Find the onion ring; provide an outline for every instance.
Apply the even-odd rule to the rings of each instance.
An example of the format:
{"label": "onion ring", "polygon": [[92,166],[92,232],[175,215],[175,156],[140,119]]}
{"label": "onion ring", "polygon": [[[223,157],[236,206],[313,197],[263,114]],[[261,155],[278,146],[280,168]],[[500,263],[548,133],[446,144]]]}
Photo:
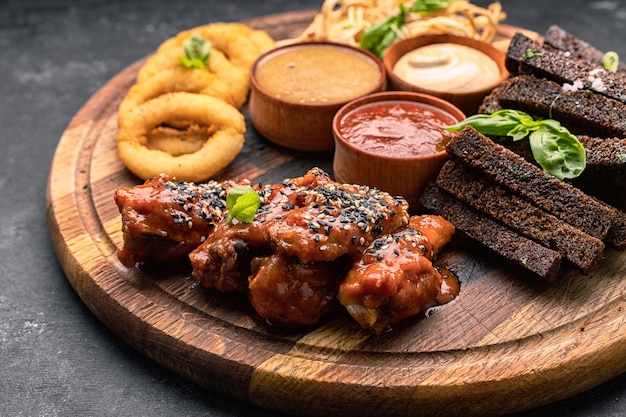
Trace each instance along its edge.
{"label": "onion ring", "polygon": [[165,65],[170,61],[178,62],[176,56],[169,57],[160,55],[154,55],[148,60],[143,68],[147,68],[153,75],[146,77],[132,86],[120,106],[118,113],[124,115],[128,110],[162,94],[179,91],[209,95],[219,98],[239,109],[246,102],[250,83],[248,74],[231,64],[221,52],[213,51],[209,60],[207,70],[186,68],[181,65]]}
{"label": "onion ring", "polygon": [[[137,176],[145,180],[163,173],[173,175],[179,180],[199,182],[207,179],[227,166],[242,149],[245,129],[244,116],[238,111],[246,102],[250,86],[249,70],[258,56],[275,46],[275,42],[265,31],[253,29],[241,23],[212,23],[182,32],[162,43],[154,54],[149,57],[139,71],[135,82],[118,108],[118,155],[126,167]],[[186,42],[196,35],[208,42],[210,48],[203,52],[202,60],[207,68],[188,68],[179,60],[188,53]]]}
{"label": "onion ring", "polygon": [[[165,173],[175,176],[178,180],[198,182],[208,179],[231,163],[241,150],[243,146],[246,127],[244,117],[235,107],[217,98],[206,95],[183,92],[174,92],[161,95],[127,111],[124,117],[118,119],[120,129],[117,137],[118,155],[126,167],[137,176],[145,180]],[[151,130],[167,123],[189,123],[204,126],[215,126],[216,130],[196,152],[179,155],[174,155],[159,149],[149,148],[148,137]]]}
{"label": "onion ring", "polygon": [[[219,22],[197,27],[181,32],[177,35],[164,41],[157,49],[156,54],[171,54],[180,55],[185,41],[193,36],[197,35],[211,43],[212,49],[220,51],[236,66],[248,73],[257,57],[263,53],[275,47],[275,42],[265,31],[253,29],[243,23],[223,23]],[[137,77],[140,82],[149,70],[142,69]],[[174,64],[178,64],[177,60],[173,59]]]}

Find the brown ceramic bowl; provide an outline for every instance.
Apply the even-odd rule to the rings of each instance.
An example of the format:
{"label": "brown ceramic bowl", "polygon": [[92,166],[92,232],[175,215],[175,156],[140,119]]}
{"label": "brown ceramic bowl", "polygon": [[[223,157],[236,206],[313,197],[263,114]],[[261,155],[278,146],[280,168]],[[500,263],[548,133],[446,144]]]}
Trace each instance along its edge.
{"label": "brown ceramic bowl", "polygon": [[[328,42],[308,42],[284,45],[266,53],[257,59],[251,70],[251,90],[249,102],[250,115],[254,127],[264,137],[277,144],[290,149],[306,151],[330,151],[335,147],[332,130],[332,119],[337,110],[347,102],[359,96],[378,91],[384,91],[386,87],[386,74],[381,61],[367,51],[343,44]],[[358,74],[366,74],[360,79]],[[362,68],[355,71],[355,66]]]}
{"label": "brown ceramic bowl", "polygon": [[[376,150],[353,139],[348,126],[353,115],[360,113],[359,122],[352,124],[360,129],[368,126],[368,120],[375,120],[364,115],[372,105],[383,105],[388,106],[392,103],[408,102],[408,106],[426,107],[430,111],[442,114],[446,124],[452,124],[466,119],[464,113],[452,104],[434,96],[411,92],[388,91],[360,97],[343,106],[336,114],[333,121],[333,132],[335,139],[335,148],[333,164],[334,177],[340,183],[363,184],[378,188],[393,195],[403,196],[409,203],[412,211],[419,209],[418,196],[427,183],[435,178],[448,156],[445,150],[445,139],[431,150],[409,151],[407,146],[396,148],[394,141],[400,139],[384,139]],[[379,132],[385,132],[394,124],[387,121],[391,119],[386,119]],[[450,135],[446,132],[440,133],[449,140]],[[437,122],[437,128],[443,125]],[[417,128],[409,129],[413,133]]]}
{"label": "brown ceramic bowl", "polygon": [[[476,113],[486,95],[509,76],[505,63],[505,54],[489,43],[468,37],[446,34],[430,34],[402,39],[391,45],[385,52],[383,59],[388,78],[388,86],[390,90],[410,91],[422,93],[438,97],[450,102],[457,106],[467,115],[472,115]],[[500,73],[493,80],[476,89],[463,89],[463,91],[446,91],[443,87],[434,89],[425,84],[417,85],[406,81],[398,76],[394,71],[394,67],[400,58],[406,54],[418,48],[440,43],[451,43],[466,46],[484,53],[494,61]]]}

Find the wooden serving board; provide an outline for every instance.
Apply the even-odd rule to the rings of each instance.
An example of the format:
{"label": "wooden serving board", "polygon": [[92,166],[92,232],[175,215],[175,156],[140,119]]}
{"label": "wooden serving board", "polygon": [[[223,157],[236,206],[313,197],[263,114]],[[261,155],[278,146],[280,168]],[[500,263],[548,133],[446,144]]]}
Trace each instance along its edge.
{"label": "wooden serving board", "polygon": [[[47,213],[53,244],[69,281],[92,312],[123,340],[159,364],[206,388],[270,409],[292,414],[337,416],[412,415],[470,416],[503,414],[539,406],[576,394],[626,371],[626,287],[625,272],[626,254],[607,250],[603,264],[586,277],[574,271],[566,273],[551,287],[512,267],[458,235],[444,258],[463,283],[458,299],[432,311],[429,316],[377,337],[365,333],[347,314],[340,313],[311,328],[273,328],[258,318],[241,295],[222,295],[203,288],[191,278],[189,265],[182,263],[163,269],[127,269],[117,260],[116,251],[122,242],[120,216],[112,198],[115,188],[141,182],[126,171],[116,155],[116,110],[142,63],[138,62],[120,73],[97,92],[74,117],[61,139],[50,170],[47,198]],[[265,183],[303,174],[316,165],[332,173],[332,155],[296,153],[278,148],[257,135],[249,123],[244,151],[220,178],[245,176]],[[314,12],[280,14],[247,22],[252,26],[264,28],[277,39],[293,37],[309,23]]]}

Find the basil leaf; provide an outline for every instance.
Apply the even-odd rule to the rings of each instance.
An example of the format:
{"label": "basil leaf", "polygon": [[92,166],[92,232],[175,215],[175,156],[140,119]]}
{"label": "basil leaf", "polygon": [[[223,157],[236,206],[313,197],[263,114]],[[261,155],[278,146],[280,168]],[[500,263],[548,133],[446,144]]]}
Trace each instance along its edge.
{"label": "basil leaf", "polygon": [[476,114],[478,115],[473,115],[456,124],[442,127],[449,132],[454,132],[459,131],[468,126],[471,126],[484,135],[497,136],[507,136],[510,131],[519,125],[519,122],[505,117],[493,117],[492,115],[482,114]]}
{"label": "basil leaf", "polygon": [[410,8],[409,11],[415,13],[426,14],[430,14],[435,13],[447,7],[451,4],[453,0],[416,0]]}
{"label": "basil leaf", "polygon": [[537,126],[534,126],[526,124],[519,124],[509,131],[506,136],[512,137],[513,141],[518,141],[523,139],[527,137],[532,131],[536,129]]}
{"label": "basil leaf", "polygon": [[541,167],[552,175],[562,180],[576,178],[582,173],[586,165],[586,151],[577,138],[564,128],[557,121],[551,120],[543,120],[540,128],[532,132],[529,136],[529,143],[534,158]]}
{"label": "basil leaf", "polygon": [[227,220],[227,223],[231,223],[233,219],[236,219],[247,224],[252,221],[260,204],[260,198],[257,192],[249,186],[234,185],[228,192],[226,199],[226,203],[229,213]]}
{"label": "basil leaf", "polygon": [[196,34],[183,42],[183,50],[185,54],[185,57],[178,57],[179,62],[186,68],[207,69],[207,64],[211,52],[212,44]]}
{"label": "basil leaf", "polygon": [[528,137],[534,159],[543,169],[561,180],[575,178],[582,173],[586,165],[586,151],[577,138],[557,121],[550,119],[535,119],[527,113],[515,110],[503,109],[490,114],[480,114],[471,116],[454,125],[443,127],[447,130],[453,132],[458,131],[467,126],[471,126],[481,133],[488,136],[511,137],[514,142]]}
{"label": "basil leaf", "polygon": [[398,15],[388,17],[384,21],[365,30],[364,31],[360,41],[360,46],[365,49],[370,51],[380,58],[381,58],[388,47],[402,37],[402,28],[405,24],[407,15],[407,11],[404,5],[400,3],[400,11]]}
{"label": "basil leaf", "polygon": [[389,17],[383,21],[371,27],[364,30],[360,40],[360,46],[365,49],[373,53],[377,56],[382,59],[384,53],[388,47],[403,37],[404,35],[402,30],[406,23],[408,13],[431,14],[437,12],[449,6],[453,0],[416,0],[408,10],[404,4],[400,3],[399,8],[399,14]]}

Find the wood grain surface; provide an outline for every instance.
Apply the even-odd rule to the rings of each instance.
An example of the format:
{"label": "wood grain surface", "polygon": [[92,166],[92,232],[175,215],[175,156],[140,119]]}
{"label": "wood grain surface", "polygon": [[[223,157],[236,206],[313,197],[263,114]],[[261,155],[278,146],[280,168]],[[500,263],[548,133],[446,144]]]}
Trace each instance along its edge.
{"label": "wood grain surface", "polygon": [[[425,319],[415,320],[396,330],[376,337],[365,332],[346,314],[338,314],[311,328],[272,328],[257,317],[243,296],[218,294],[200,286],[191,278],[189,265],[183,262],[164,269],[127,269],[117,260],[116,251],[121,244],[121,218],[112,198],[116,187],[140,183],[118,161],[115,144],[117,107],[131,85],[142,62],[136,62],[109,81],[77,113],[60,140],[49,175],[47,210],[50,233],[56,252],[71,285],[94,314],[123,340],[161,365],[206,388],[273,410],[299,415],[424,416],[463,416],[498,415],[535,407],[576,394],[626,371],[625,253],[608,250],[602,264],[587,276],[569,270],[552,287],[538,281],[457,235],[444,258],[462,281],[461,294],[454,302],[434,309]],[[248,125],[245,149],[220,178],[245,176],[264,183],[302,174],[315,165],[332,173],[332,154],[309,154],[284,151],[255,134],[244,107]],[[312,18],[312,11],[277,15],[248,21],[251,26],[264,28],[277,39],[289,38],[301,31]]]}

